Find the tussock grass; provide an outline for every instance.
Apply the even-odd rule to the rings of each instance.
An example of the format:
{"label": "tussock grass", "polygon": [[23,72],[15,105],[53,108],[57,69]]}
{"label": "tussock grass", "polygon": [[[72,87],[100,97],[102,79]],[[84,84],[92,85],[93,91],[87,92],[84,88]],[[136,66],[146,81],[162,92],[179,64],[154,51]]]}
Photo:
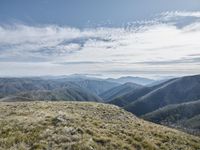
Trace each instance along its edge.
{"label": "tussock grass", "polygon": [[80,150],[78,149],[87,150],[100,150],[104,149],[115,150],[138,150],[149,149],[147,150],[174,149],[193,150],[200,149],[200,138],[172,129],[158,125],[139,119],[133,115],[115,106],[97,103],[75,102],[20,102],[18,103],[0,103],[0,149],[17,149],[21,150],[28,149],[32,150],[39,149],[55,149]]}

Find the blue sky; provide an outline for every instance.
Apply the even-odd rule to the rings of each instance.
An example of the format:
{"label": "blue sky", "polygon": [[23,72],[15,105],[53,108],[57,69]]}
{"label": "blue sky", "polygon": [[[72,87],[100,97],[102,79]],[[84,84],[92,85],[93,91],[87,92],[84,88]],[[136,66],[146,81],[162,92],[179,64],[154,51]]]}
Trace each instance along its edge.
{"label": "blue sky", "polygon": [[64,25],[76,27],[84,27],[90,25],[99,25],[112,24],[112,26],[120,26],[129,22],[147,19],[152,18],[156,14],[168,11],[196,11],[200,10],[200,0],[137,0],[77,0],[0,0],[0,21],[1,23],[17,21],[24,23],[32,24],[51,24]]}
{"label": "blue sky", "polygon": [[170,76],[196,74],[200,74],[200,46],[199,42],[200,36],[200,0],[140,0],[100,0],[102,1],[89,0],[0,0],[0,76],[24,76],[47,75],[60,75],[77,73],[82,74],[101,74],[105,77],[117,77],[126,75],[152,77],[163,76]]}

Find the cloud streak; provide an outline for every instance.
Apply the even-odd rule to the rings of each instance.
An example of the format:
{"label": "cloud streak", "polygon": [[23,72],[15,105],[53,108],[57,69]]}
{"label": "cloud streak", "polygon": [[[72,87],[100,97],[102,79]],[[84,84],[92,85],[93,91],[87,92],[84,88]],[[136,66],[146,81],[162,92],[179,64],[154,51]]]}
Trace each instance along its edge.
{"label": "cloud streak", "polygon": [[[161,73],[178,74],[181,69],[182,73],[188,73],[187,69],[194,73],[200,73],[200,69],[196,68],[200,61],[198,56],[200,47],[199,41],[200,37],[200,12],[165,12],[155,19],[147,21],[139,21],[137,26],[133,24],[129,26],[119,28],[111,27],[88,28],[82,29],[67,27],[53,25],[39,26],[30,26],[19,24],[0,26],[0,70],[7,70],[1,74],[12,74],[12,67],[15,67],[15,74],[23,74],[27,72],[31,72],[32,68],[38,67],[37,72],[41,75],[45,75],[45,73],[49,72],[49,67],[56,71],[56,74],[85,73],[106,73],[109,75],[119,73],[130,74],[134,74],[133,67],[138,73],[152,74],[153,72],[158,74]],[[177,23],[184,19],[181,29]],[[196,18],[192,20],[187,21],[188,16]],[[36,72],[32,70],[32,74],[36,74]],[[167,68],[164,71],[162,67]],[[183,63],[185,68],[182,68]],[[115,72],[111,70],[116,70]]]}

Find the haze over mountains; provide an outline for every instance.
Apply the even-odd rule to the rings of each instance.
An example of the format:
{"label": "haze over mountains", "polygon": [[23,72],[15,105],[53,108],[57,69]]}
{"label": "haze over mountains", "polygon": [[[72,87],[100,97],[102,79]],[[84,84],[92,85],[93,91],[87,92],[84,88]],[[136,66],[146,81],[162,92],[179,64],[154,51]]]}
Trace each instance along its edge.
{"label": "haze over mountains", "polygon": [[100,96],[101,97],[105,100],[103,101],[110,101],[116,98],[121,97],[124,95],[128,94],[130,92],[143,87],[143,86],[133,83],[129,82],[126,83],[121,85],[110,89],[105,92],[101,93]]}
{"label": "haze over mountains", "polygon": [[153,83],[154,81],[155,80],[146,78],[138,77],[134,77],[128,76],[126,77],[121,77],[116,79],[110,78],[106,79],[109,81],[115,82],[119,83],[124,84],[128,82],[129,82],[142,85],[147,85]]}
{"label": "haze over mountains", "polygon": [[137,150],[200,150],[200,13],[200,0],[95,0],[0,0],[0,150]]}
{"label": "haze over mountains", "polygon": [[[70,76],[59,76],[49,77],[51,76],[43,77],[39,77],[17,78],[0,78],[0,97],[2,101],[9,101],[16,100],[16,102],[18,98],[22,98],[36,100],[65,100],[88,101],[102,101],[102,100],[99,95],[115,87],[121,86],[121,84],[117,82],[109,81],[106,79],[102,79],[96,78],[80,75],[74,75]],[[128,85],[133,84],[131,85],[141,86],[133,83],[129,83],[131,84],[126,84]],[[121,92],[123,91],[119,90],[116,92]],[[129,91],[125,91],[123,92],[127,92]]]}
{"label": "haze over mountains", "polygon": [[0,93],[1,101],[12,101],[12,100],[16,101],[21,100],[17,98],[26,98],[34,100],[71,100],[82,101],[80,100],[89,101],[100,101],[99,97],[83,88],[82,88],[74,83],[68,82],[62,82],[58,80],[47,80],[31,78],[1,78],[0,81]]}

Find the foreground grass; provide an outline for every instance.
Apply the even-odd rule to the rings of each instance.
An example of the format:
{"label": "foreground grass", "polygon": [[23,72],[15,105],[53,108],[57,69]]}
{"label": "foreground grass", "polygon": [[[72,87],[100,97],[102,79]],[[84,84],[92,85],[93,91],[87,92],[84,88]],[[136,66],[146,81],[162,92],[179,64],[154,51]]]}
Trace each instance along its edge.
{"label": "foreground grass", "polygon": [[200,149],[200,138],[172,129],[171,129],[141,120],[131,114],[115,106],[97,103],[71,102],[20,102],[18,103],[0,103],[0,149],[15,149],[19,150],[30,149],[34,150],[37,149],[62,149],[77,150],[81,149],[86,150],[100,150],[104,149],[115,150],[150,149],[148,150],[161,149],[171,150],[178,149],[195,150]]}

